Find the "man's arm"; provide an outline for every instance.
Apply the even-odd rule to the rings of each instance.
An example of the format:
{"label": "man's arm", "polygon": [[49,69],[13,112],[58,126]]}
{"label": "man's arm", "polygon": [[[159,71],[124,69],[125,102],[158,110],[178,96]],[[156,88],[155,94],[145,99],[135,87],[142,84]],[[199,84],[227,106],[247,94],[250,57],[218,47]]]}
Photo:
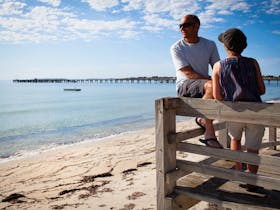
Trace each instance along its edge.
{"label": "man's arm", "polygon": [[207,77],[200,74],[194,71],[191,66],[187,66],[183,67],[179,70],[182,71],[187,78],[192,79],[210,79],[209,75],[208,77]]}

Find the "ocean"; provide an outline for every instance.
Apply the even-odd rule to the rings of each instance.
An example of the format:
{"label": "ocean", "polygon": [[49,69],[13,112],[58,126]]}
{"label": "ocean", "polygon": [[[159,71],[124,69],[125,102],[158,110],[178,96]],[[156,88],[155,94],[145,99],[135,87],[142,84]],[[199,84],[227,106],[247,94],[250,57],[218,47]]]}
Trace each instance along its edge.
{"label": "ocean", "polygon": [[[171,83],[95,83],[14,83],[11,81],[0,81],[0,162],[40,152],[60,146],[91,140],[96,141],[105,137],[131,132],[154,126],[154,101],[159,98],[166,97],[176,97],[175,84]],[[266,81],[266,94],[262,97],[263,101],[280,99],[280,82],[272,81],[268,84]],[[81,91],[64,91],[64,88],[81,88]]]}

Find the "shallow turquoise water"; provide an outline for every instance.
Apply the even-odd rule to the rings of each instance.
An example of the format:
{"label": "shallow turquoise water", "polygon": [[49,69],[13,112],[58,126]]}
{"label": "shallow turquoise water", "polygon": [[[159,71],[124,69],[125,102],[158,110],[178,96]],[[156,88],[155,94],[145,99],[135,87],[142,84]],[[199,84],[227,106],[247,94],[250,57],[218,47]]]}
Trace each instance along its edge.
{"label": "shallow turquoise water", "polygon": [[[43,148],[83,141],[87,139],[94,139],[149,127],[154,125],[154,103],[155,99],[169,96],[176,97],[175,84],[167,84],[163,83],[155,84],[120,84],[92,83],[76,84],[72,83],[64,84],[48,83],[44,84],[40,83],[33,83],[25,84],[8,81],[0,81],[0,158],[6,158],[18,154],[27,153],[31,151]],[[266,84],[267,92],[262,98],[263,100],[280,99],[280,84],[271,81],[270,85]],[[77,87],[83,90],[79,92],[64,91],[63,88],[72,88]]]}

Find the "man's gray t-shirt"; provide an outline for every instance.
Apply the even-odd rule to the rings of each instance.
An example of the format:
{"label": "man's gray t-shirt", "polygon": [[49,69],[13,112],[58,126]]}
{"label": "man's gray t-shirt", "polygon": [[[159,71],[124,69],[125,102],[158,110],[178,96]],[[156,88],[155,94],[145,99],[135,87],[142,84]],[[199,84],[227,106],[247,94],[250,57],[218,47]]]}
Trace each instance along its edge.
{"label": "man's gray t-shirt", "polygon": [[213,68],[214,63],[220,60],[217,48],[215,42],[204,38],[199,36],[199,42],[194,44],[188,43],[182,39],[173,44],[170,49],[172,58],[176,69],[176,78],[177,76],[176,85],[176,91],[184,82],[184,81],[188,79],[180,69],[186,66],[191,66],[194,71],[202,75],[207,76],[209,75],[209,69],[208,71],[209,63]]}

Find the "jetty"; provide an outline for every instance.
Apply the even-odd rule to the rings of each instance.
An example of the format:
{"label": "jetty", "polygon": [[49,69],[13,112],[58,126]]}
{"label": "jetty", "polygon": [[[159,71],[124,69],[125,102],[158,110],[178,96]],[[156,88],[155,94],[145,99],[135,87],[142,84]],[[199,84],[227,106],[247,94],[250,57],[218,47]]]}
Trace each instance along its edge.
{"label": "jetty", "polygon": [[[147,84],[168,83],[175,83],[176,81],[176,77],[160,76],[156,76],[148,77],[142,76],[144,77],[136,77],[116,78],[97,78],[77,79],[57,78],[44,78],[24,79],[14,79],[13,82],[18,83],[95,83],[100,84],[104,83],[121,84],[123,83],[128,84],[135,84],[133,83],[139,84],[137,83],[142,84],[142,83]],[[277,87],[278,85],[278,81],[280,80],[280,76],[273,76],[269,75],[267,76],[263,76],[264,81],[265,80],[269,82],[267,83],[270,84],[270,81],[277,81]]]}
{"label": "jetty", "polygon": [[119,78],[101,78],[81,79],[74,79],[56,78],[50,79],[46,78],[40,79],[36,78],[32,79],[14,79],[13,82],[18,83],[175,83],[176,79],[176,77],[165,77],[153,76],[151,77],[139,77]]}
{"label": "jetty", "polygon": [[[157,99],[155,103],[156,121],[156,163],[157,185],[157,210],[181,210],[190,208],[202,200],[217,205],[218,209],[250,209],[254,210],[259,209],[280,209],[280,152],[276,145],[280,145],[279,136],[277,136],[277,130],[280,126],[280,103],[229,102],[225,101],[219,101],[212,99],[200,99],[183,97],[179,98],[169,98]],[[228,147],[229,140],[226,123],[227,121],[257,124],[265,126],[269,133],[267,141],[263,142],[260,154],[246,153],[248,152],[230,150]],[[190,143],[188,140],[195,138],[199,138],[205,132],[200,128],[190,128],[186,127],[183,131],[176,131],[176,116],[200,117],[219,120],[214,125],[216,131],[219,132],[219,140],[223,145],[225,149],[219,149],[207,147],[203,145]],[[257,174],[253,174],[246,171],[238,171],[234,169],[234,162],[238,162],[255,165],[259,165],[259,170]],[[204,157],[204,159],[197,162],[187,157],[196,154]],[[246,189],[247,184],[260,186],[257,191],[250,191]]]}

